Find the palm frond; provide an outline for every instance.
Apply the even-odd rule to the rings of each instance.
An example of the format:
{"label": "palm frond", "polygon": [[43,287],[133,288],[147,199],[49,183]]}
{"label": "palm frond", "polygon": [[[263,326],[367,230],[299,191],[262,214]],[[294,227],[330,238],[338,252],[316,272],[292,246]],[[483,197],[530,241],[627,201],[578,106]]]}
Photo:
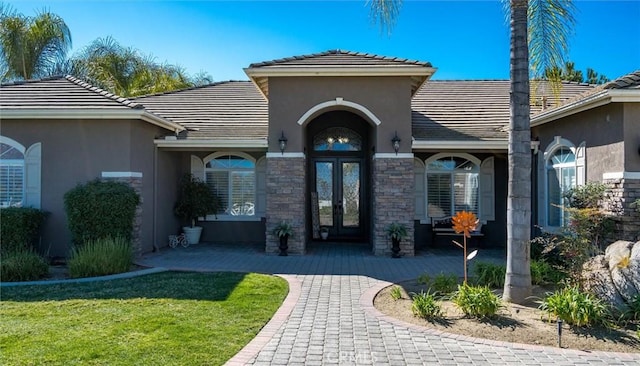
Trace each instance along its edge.
{"label": "palm frond", "polygon": [[370,16],[372,23],[379,25],[381,31],[390,34],[399,17],[400,11],[402,4],[402,0],[367,0],[367,4],[370,9]]}

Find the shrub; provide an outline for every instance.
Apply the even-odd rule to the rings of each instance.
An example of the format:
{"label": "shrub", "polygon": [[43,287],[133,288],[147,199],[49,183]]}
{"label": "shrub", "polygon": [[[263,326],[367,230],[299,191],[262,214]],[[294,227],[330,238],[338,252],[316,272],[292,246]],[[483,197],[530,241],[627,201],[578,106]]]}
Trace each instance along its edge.
{"label": "shrub", "polygon": [[440,273],[434,277],[433,281],[430,287],[433,291],[443,294],[449,294],[455,291],[458,284],[458,280],[457,275]]}
{"label": "shrub", "polygon": [[544,261],[540,260],[532,260],[530,264],[532,283],[535,285],[553,284],[557,284],[561,282],[565,278],[565,274],[550,264]]}
{"label": "shrub", "polygon": [[132,262],[132,247],[130,242],[123,238],[106,238],[93,241],[89,241],[84,245],[73,250],[71,257],[68,262],[68,267],[70,276],[75,278],[82,277],[93,277],[126,272],[130,269]]}
{"label": "shrub", "polygon": [[436,300],[434,295],[429,292],[425,293],[426,292],[422,291],[418,294],[413,293],[412,296],[413,301],[412,304],[412,312],[414,316],[426,319],[430,319],[437,318],[442,316],[442,312],[440,304]]}
{"label": "shrub", "polygon": [[494,316],[502,305],[500,298],[496,295],[486,286],[471,286],[466,283],[462,285],[459,285],[457,290],[452,297],[452,302],[467,316],[480,319]]}
{"label": "shrub", "polygon": [[390,296],[391,296],[393,300],[398,300],[402,298],[402,294],[400,286],[395,286],[391,289]]}
{"label": "shrub", "polygon": [[426,274],[419,275],[417,279],[417,283],[420,284],[428,286],[431,282],[431,278],[428,274],[424,273]]}
{"label": "shrub", "polygon": [[477,262],[474,266],[475,283],[480,286],[485,286],[493,288],[503,287],[506,273],[506,266],[485,262]]}
{"label": "shrub", "polygon": [[562,320],[568,324],[579,326],[588,326],[594,324],[606,324],[607,318],[609,314],[607,307],[603,302],[590,293],[580,291],[577,286],[573,286],[564,288],[548,295],[541,304],[539,308],[547,313],[548,320],[554,317]]}
{"label": "shrub", "polygon": [[636,294],[627,305],[627,307],[623,313],[623,317],[626,319],[631,320],[640,321],[640,294]]}
{"label": "shrub", "polygon": [[23,281],[30,281],[39,279],[47,275],[48,271],[48,265],[42,257],[30,249],[16,249],[18,250],[9,251],[2,255],[2,260],[0,263],[1,280],[4,282]]}
{"label": "shrub", "polygon": [[585,184],[577,186],[567,191],[564,195],[570,207],[578,209],[593,208],[598,208],[605,198],[605,194],[607,190],[607,185],[599,182],[589,182]]}
{"label": "shrub", "polygon": [[42,226],[46,217],[46,213],[38,209],[30,208],[9,207],[0,209],[0,246],[3,253],[9,253],[24,250],[31,250],[40,234]]}
{"label": "shrub", "polygon": [[108,237],[121,237],[130,240],[133,227],[133,221],[137,205],[139,204],[140,198],[133,188],[123,183],[118,182],[94,180],[85,184],[77,186],[64,195],[64,204],[73,241],[76,246],[81,245],[85,242]]}

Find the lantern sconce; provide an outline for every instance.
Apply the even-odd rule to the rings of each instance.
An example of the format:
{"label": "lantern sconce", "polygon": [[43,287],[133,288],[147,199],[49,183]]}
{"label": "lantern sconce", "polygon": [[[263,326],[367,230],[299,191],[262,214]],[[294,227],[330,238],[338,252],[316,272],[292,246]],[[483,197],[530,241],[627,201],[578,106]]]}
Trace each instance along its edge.
{"label": "lantern sconce", "polygon": [[394,136],[391,141],[392,143],[393,148],[397,156],[400,149],[400,144],[401,140],[398,136],[396,131]]}
{"label": "lantern sconce", "polygon": [[284,134],[283,130],[281,136],[279,139],[279,148],[281,151],[282,155],[283,155],[287,145],[287,141],[288,141]]}

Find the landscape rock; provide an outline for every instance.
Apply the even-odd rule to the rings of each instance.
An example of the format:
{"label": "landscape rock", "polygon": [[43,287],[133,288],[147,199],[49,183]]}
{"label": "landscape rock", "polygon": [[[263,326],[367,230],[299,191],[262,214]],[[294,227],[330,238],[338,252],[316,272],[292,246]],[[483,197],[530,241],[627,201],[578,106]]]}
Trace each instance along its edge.
{"label": "landscape rock", "polygon": [[624,309],[634,296],[640,295],[640,241],[635,243],[626,241],[617,241],[606,248],[604,255],[599,255],[592,258],[583,265],[583,276],[585,289],[590,291],[607,303],[617,309]]}

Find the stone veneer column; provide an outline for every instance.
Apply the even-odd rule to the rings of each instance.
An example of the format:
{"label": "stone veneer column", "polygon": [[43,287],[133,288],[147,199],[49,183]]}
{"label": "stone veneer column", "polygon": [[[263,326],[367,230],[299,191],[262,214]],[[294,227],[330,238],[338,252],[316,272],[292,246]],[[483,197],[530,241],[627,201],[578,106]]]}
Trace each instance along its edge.
{"label": "stone veneer column", "polygon": [[640,240],[640,214],[635,207],[630,207],[635,200],[640,198],[640,179],[618,178],[612,179],[604,179],[604,183],[609,186],[609,200],[607,200],[608,207],[605,208],[613,214],[616,221],[616,239],[633,241]]}
{"label": "stone veneer column", "polygon": [[372,240],[374,255],[391,255],[391,241],[385,233],[385,227],[394,222],[406,225],[409,236],[401,241],[401,256],[415,256],[414,235],[414,171],[413,157],[381,157],[375,156],[372,162],[372,177],[373,221]]}
{"label": "stone veneer column", "polygon": [[305,205],[306,183],[305,175],[306,171],[306,158],[294,153],[286,153],[282,156],[278,153],[269,153],[267,157],[266,186],[266,243],[265,252],[270,253],[279,253],[279,238],[273,234],[274,228],[283,221],[292,225],[294,234],[288,241],[288,253],[293,254],[306,254],[306,214]]}
{"label": "stone veneer column", "polygon": [[101,177],[103,181],[112,181],[124,183],[133,188],[140,198],[140,202],[136,208],[133,223],[131,238],[133,249],[133,253],[136,258],[142,256],[141,230],[143,206],[142,183],[142,173],[134,172],[102,172]]}

